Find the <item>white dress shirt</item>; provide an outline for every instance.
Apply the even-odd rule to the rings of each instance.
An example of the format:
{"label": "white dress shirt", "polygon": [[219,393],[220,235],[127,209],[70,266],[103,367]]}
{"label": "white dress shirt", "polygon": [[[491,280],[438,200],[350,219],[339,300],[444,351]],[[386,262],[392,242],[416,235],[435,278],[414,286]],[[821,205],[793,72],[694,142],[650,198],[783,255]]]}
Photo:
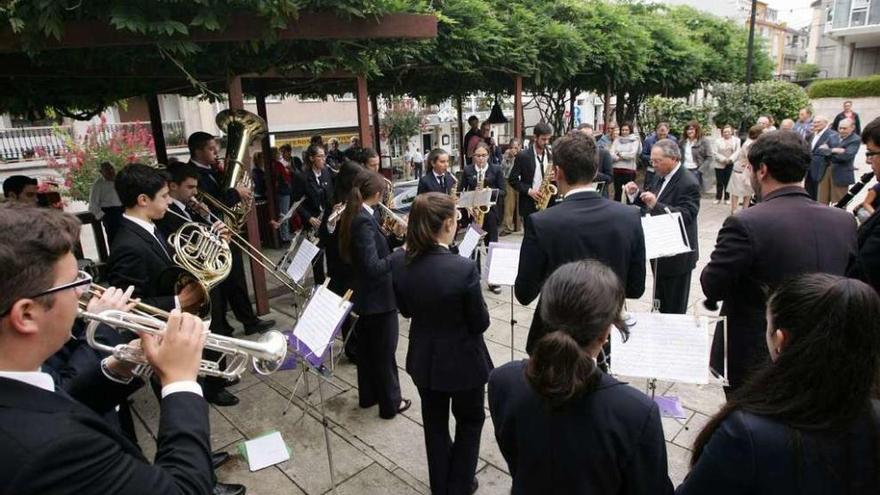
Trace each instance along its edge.
{"label": "white dress shirt", "polygon": [[596,185],[592,183],[585,186],[580,186],[572,189],[568,191],[565,195],[563,199],[567,199],[572,195],[584,192],[591,191],[597,191]]}
{"label": "white dress shirt", "polygon": [[818,142],[824,134],[828,128],[826,125],[826,128],[822,129],[820,132],[816,133],[812,140],[811,146],[811,150],[814,150],[816,147]]}
{"label": "white dress shirt", "polygon": [[372,218],[374,215],[374,209],[367,204],[365,203],[363,203],[363,207]]}
{"label": "white dress shirt", "polygon": [[[536,150],[535,151],[535,172],[533,178],[532,185],[532,189],[537,192],[540,188],[543,179],[544,169],[544,165],[546,165],[547,155],[545,148],[542,153],[542,159],[540,161]],[[542,161],[545,163],[542,166]]]}
{"label": "white dress shirt", "polygon": [[[54,381],[50,375],[42,371],[26,372],[0,371],[0,377],[14,380],[51,392],[55,392],[56,390]],[[203,397],[201,386],[195,381],[180,381],[171,383],[163,387],[161,391],[161,397],[164,398],[172,393],[183,392],[191,392]],[[118,380],[108,377],[113,381],[118,382]]]}
{"label": "white dress shirt", "polygon": [[[681,166],[681,162],[677,162],[674,168],[666,175],[661,177],[663,180],[660,191],[657,192],[655,196],[658,200],[669,183],[669,179],[677,173]],[[634,194],[627,194],[630,203],[634,203],[636,196],[643,191],[638,191]]]}

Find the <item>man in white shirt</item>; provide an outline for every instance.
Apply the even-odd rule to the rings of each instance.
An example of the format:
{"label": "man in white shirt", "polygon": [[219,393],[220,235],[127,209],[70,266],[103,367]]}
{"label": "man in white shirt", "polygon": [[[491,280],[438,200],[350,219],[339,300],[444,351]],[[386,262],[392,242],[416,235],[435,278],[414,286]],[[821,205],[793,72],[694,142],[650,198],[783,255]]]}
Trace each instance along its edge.
{"label": "man in white shirt", "polygon": [[92,186],[89,199],[89,211],[94,215],[96,219],[101,221],[107,234],[107,240],[108,246],[112,244],[119,227],[123,210],[114,186],[116,171],[111,162],[103,162],[100,167],[100,175]]}
{"label": "man in white shirt", "polygon": [[[52,493],[75,494],[123,493],[130,494],[211,494],[212,487],[208,407],[195,380],[206,336],[202,323],[195,317],[172,313],[162,339],[142,334],[143,352],[162,384],[161,417],[155,462],[151,465],[136,447],[72,394],[56,390],[51,377],[39,370],[43,362],[61,348],[68,339],[77,314],[79,298],[89,289],[91,279],[79,270],[71,249],[79,238],[80,223],[75,217],[52,209],[23,208],[12,204],[0,207],[0,243],[5,247],[0,254],[0,437],[5,448],[0,449],[0,484],[7,493],[26,494]],[[93,396],[101,394],[104,384],[98,377],[105,376],[124,381],[132,379],[131,367],[115,360],[77,378],[83,382],[71,388]]]}

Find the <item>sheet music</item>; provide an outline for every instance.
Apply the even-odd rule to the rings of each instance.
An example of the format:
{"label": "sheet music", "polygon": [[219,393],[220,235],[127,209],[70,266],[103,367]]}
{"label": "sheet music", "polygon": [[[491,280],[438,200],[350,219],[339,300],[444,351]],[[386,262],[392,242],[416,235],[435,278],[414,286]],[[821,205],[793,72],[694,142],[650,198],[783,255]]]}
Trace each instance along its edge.
{"label": "sheet music", "polygon": [[489,284],[497,285],[514,286],[518,271],[520,252],[520,247],[518,244],[506,243],[490,243],[489,248],[489,266],[487,280]]}
{"label": "sheet music", "polygon": [[489,188],[485,188],[480,191],[470,190],[472,191],[465,191],[461,193],[458,200],[457,207],[462,208],[469,208],[479,206],[491,206],[492,193],[493,189]]}
{"label": "sheet music", "polygon": [[286,271],[291,278],[297,282],[301,282],[305,276],[313,260],[320,250],[315,244],[304,238],[299,245],[295,254],[291,262],[288,266]]}
{"label": "sheet music", "polygon": [[324,286],[319,286],[317,290],[305,308],[293,331],[293,336],[306,346],[316,356],[322,356],[333,338],[337,330],[350,310],[352,303],[344,300]]}
{"label": "sheet music", "polygon": [[476,224],[472,223],[467,230],[462,241],[459,245],[459,255],[466,258],[470,258],[474,250],[478,245],[480,240],[485,233]]}
{"label": "sheet music", "polygon": [[250,471],[256,471],[275,464],[289,460],[290,456],[288,449],[281,436],[281,432],[275,431],[269,434],[247,441],[244,444]]}
{"label": "sheet music", "polygon": [[289,220],[293,215],[296,210],[305,199],[306,198],[302,198],[294,203],[288,210],[278,221],[279,223],[283,223]]}
{"label": "sheet music", "polygon": [[652,259],[671,256],[691,251],[687,243],[687,239],[683,228],[684,224],[680,212],[659,215],[642,217],[641,221],[645,239],[646,253],[646,259]]}
{"label": "sheet music", "polygon": [[707,384],[709,380],[709,318],[701,316],[653,313],[631,313],[630,318],[636,323],[631,327],[629,339],[624,343],[619,333],[613,329],[611,333],[611,370],[613,374],[631,377],[652,378],[694,384]]}

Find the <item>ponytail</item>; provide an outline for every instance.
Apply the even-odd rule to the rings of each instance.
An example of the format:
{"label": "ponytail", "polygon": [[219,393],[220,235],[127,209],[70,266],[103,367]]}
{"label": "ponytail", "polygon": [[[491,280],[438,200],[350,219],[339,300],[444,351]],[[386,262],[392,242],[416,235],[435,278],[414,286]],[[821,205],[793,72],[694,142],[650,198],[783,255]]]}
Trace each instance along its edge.
{"label": "ponytail", "polygon": [[535,391],[540,395],[554,408],[560,407],[569,401],[586,393],[594,391],[598,387],[601,375],[595,361],[571,335],[563,331],[555,331],[540,339],[536,344],[527,365],[525,372],[526,379]]}
{"label": "ponytail", "polygon": [[416,196],[410,211],[406,239],[406,259],[408,264],[420,256],[426,253],[437,245],[437,238],[441,232],[445,221],[455,217],[455,203],[449,195],[433,192]]}
{"label": "ponytail", "polygon": [[347,196],[345,209],[342,214],[338,228],[340,256],[345,263],[352,263],[351,249],[352,237],[351,227],[354,219],[360,212],[364,203],[364,198],[369,198],[385,190],[385,179],[377,173],[366,169],[361,169],[355,177],[351,189]]}

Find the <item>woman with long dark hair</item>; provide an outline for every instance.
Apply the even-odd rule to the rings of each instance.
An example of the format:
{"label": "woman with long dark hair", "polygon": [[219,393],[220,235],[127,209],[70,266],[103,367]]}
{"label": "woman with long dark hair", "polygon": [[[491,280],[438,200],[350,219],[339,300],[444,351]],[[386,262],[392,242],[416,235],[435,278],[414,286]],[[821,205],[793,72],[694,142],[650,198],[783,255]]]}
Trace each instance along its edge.
{"label": "woman with long dark hair", "polygon": [[[485,419],[484,390],[492,365],[482,334],[490,325],[490,316],[481,292],[480,278],[475,262],[450,252],[449,245],[454,239],[457,227],[455,203],[450,196],[435,192],[418,195],[413,202],[408,221],[406,251],[397,251],[392,256],[394,290],[400,314],[411,319],[406,367],[421,396],[423,423],[431,489],[434,494],[469,494],[476,490],[477,482],[475,478],[482,427]],[[455,440],[449,436],[449,418],[450,406],[455,420]],[[425,287],[430,287],[430,297],[425,296]]]}
{"label": "woman with long dark hair", "polygon": [[513,494],[553,493],[566,494],[671,494],[673,489],[667,473],[666,447],[657,405],[642,393],[602,372],[595,360],[614,329],[628,335],[628,328],[622,317],[625,294],[619,278],[609,267],[594,259],[563,264],[543,284],[540,314],[549,332],[536,343],[529,359],[509,363],[493,371],[489,381],[489,404],[498,443],[513,478]]}
{"label": "woman with long dark hair", "polygon": [[738,390],[702,430],[694,444],[691,473],[678,490],[679,494],[880,494],[880,437],[878,433],[880,402],[875,400],[880,366],[880,298],[872,288],[860,281],[827,274],[816,273],[802,276],[781,284],[768,300],[766,338],[771,361]]}
{"label": "woman with long dark hair", "polygon": [[385,194],[386,180],[376,172],[362,170],[355,178],[341,220],[337,226],[341,259],[352,266],[353,309],[359,316],[356,332],[358,333],[357,358],[359,405],[364,409],[378,404],[380,417],[384,419],[391,419],[411,406],[411,401],[401,398],[395,354],[398,338],[398,322],[391,275],[391,243],[380,230],[376,207]]}

